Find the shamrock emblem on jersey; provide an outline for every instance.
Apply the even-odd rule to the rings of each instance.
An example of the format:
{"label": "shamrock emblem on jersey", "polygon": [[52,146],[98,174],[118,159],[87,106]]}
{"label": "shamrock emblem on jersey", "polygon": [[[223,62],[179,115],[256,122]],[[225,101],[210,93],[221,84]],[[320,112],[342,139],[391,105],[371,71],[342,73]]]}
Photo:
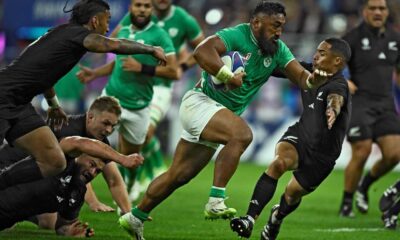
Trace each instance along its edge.
{"label": "shamrock emblem on jersey", "polygon": [[272,58],[269,56],[265,58],[264,59],[263,63],[264,67],[268,68],[271,64],[272,62]]}
{"label": "shamrock emblem on jersey", "polygon": [[179,30],[176,28],[170,28],[168,31],[169,34],[171,38],[172,38],[176,36],[177,36]]}

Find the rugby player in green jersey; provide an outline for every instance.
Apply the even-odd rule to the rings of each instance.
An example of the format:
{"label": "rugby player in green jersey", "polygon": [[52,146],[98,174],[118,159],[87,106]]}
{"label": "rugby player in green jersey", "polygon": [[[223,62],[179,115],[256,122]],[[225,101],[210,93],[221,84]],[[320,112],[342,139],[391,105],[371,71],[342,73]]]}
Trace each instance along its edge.
{"label": "rugby player in green jersey", "polygon": [[[151,20],[165,30],[172,40],[181,69],[185,71],[196,63],[192,55],[187,50],[186,44],[194,49],[200,42],[204,40],[204,36],[200,27],[196,19],[185,10],[179,6],[173,5],[171,0],[152,0],[154,8]],[[145,186],[147,181],[152,179],[165,171],[163,156],[161,152],[159,140],[154,135],[155,130],[160,122],[165,116],[171,104],[173,88],[173,80],[165,78],[157,78],[154,85],[154,91],[153,98],[150,105],[150,124],[147,135],[145,144],[143,145],[142,154],[146,159],[145,163],[141,166],[135,179],[139,179],[142,171],[146,174]],[[113,31],[110,37],[115,37],[121,28],[131,24],[130,15],[128,12]],[[139,182],[135,182],[134,188],[130,191],[130,200],[136,200],[139,195],[139,186]],[[138,63],[137,69],[140,69],[140,63]]]}
{"label": "rugby player in green jersey", "polygon": [[[312,74],[303,68],[294,58],[287,46],[279,39],[285,22],[285,8],[281,4],[261,1],[254,10],[250,22],[221,30],[201,43],[195,50],[194,55],[198,63],[204,70],[201,81],[194,89],[187,92],[183,98],[180,110],[180,117],[184,130],[175,152],[174,158],[170,168],[151,183],[140,203],[129,213],[122,216],[119,221],[121,226],[138,239],[143,239],[143,222],[147,220],[150,212],[178,188],[189,182],[193,178],[207,165],[220,143],[224,145],[217,157],[215,165],[214,178],[209,200],[204,210],[206,218],[214,219],[223,218],[230,218],[236,213],[235,209],[226,207],[224,202],[225,196],[225,187],[237,168],[240,157],[252,140],[252,133],[246,122],[239,116],[246,108],[260,87],[267,81],[273,70],[277,68],[281,69],[290,80],[304,89],[315,87],[325,82],[330,74],[320,70],[315,70]],[[245,72],[233,73],[220,61],[220,56],[228,51],[238,51],[245,59]],[[208,82],[208,74],[214,75],[217,79],[225,83],[230,90],[226,91],[215,90]]]}

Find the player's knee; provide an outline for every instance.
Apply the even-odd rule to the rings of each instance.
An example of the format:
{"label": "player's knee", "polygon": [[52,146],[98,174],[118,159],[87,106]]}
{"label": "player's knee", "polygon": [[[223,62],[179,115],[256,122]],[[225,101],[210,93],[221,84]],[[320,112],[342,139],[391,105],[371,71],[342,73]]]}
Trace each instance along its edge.
{"label": "player's knee", "polygon": [[353,161],[356,161],[362,163],[366,161],[371,152],[372,148],[370,145],[365,145],[359,144],[361,145],[354,145],[352,149],[352,157]]}
{"label": "player's knee", "polygon": [[233,135],[233,141],[237,141],[244,149],[251,143],[253,139],[253,135],[251,129],[247,127],[248,128],[238,129]]}
{"label": "player's knee", "polygon": [[279,177],[284,173],[287,171],[288,167],[285,161],[282,157],[278,156],[274,160],[269,167],[269,171],[275,176],[273,177]]}

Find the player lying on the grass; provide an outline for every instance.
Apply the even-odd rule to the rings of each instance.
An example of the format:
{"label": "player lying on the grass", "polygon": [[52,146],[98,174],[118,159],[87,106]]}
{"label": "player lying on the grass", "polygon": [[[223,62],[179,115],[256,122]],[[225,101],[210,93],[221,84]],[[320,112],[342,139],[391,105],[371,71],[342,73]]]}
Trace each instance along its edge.
{"label": "player lying on the grass", "polygon": [[[121,156],[109,146],[100,141],[82,137],[73,136],[61,139],[60,145],[67,158],[67,167],[63,172],[56,176],[45,178],[35,181],[12,186],[4,189],[0,189],[0,230],[7,228],[18,222],[39,214],[57,212],[58,214],[55,224],[56,233],[61,235],[84,236],[91,236],[95,233],[85,225],[80,224],[78,219],[79,211],[84,201],[84,197],[86,192],[86,185],[103,170],[109,159],[114,159]],[[137,154],[133,154],[128,156],[122,156],[131,159],[133,162],[142,163],[144,158]],[[27,161],[36,162],[32,157],[28,157],[20,161]],[[28,168],[24,173],[29,174]]]}
{"label": "player lying on the grass", "polygon": [[[58,130],[52,130],[59,141],[68,136],[78,136],[96,139],[103,142],[108,145],[110,144],[107,138],[114,130],[119,121],[121,113],[121,106],[115,98],[106,96],[102,96],[94,100],[86,114],[74,115],[69,115],[69,125],[64,125]],[[104,176],[114,200],[120,208],[123,213],[128,212],[131,207],[125,185],[115,163],[111,162],[104,167]],[[31,169],[37,165],[35,162],[18,162],[22,159],[30,155],[22,149],[5,145],[0,150],[0,169],[15,163],[19,165],[18,169]],[[39,180],[42,176],[36,175],[32,172],[28,175],[23,173],[21,174],[6,174],[11,172],[6,172],[3,174],[0,173],[0,189],[10,182],[14,184]],[[89,206],[94,211],[112,211],[112,208],[100,202],[94,194],[89,183],[88,190],[85,199]],[[131,166],[138,164],[134,162],[130,162]],[[48,228],[45,223],[42,227]]]}
{"label": "player lying on the grass", "polygon": [[384,191],[384,192],[380,199],[379,206],[380,209],[382,213],[382,219],[384,223],[384,227],[388,229],[396,229],[397,225],[398,216],[400,212],[400,180],[398,180],[398,181]]}
{"label": "player lying on the grass", "polygon": [[275,240],[284,218],[298,207],[303,196],[308,194],[315,190],[333,169],[336,160],[339,156],[349,121],[351,108],[351,97],[347,83],[342,74],[342,70],[351,54],[350,48],[345,41],[337,38],[329,38],[320,43],[314,56],[312,68],[320,69],[333,74],[326,83],[314,89],[302,90],[302,98],[304,109],[299,121],[290,127],[276,145],[275,156],[274,160],[260,177],[255,187],[246,216],[232,219],[230,224],[233,231],[237,232],[239,236],[249,238],[252,232],[253,225],[263,209],[274,195],[278,180],[286,171],[294,171],[293,176],[287,185],[285,191],[280,200],[280,204],[273,207],[268,221],[261,234],[261,239]]}
{"label": "player lying on the grass", "polygon": [[[44,93],[49,103],[49,117],[51,125],[59,127],[68,119],[60,107],[55,97],[53,86],[59,79],[71,70],[86,52],[111,52],[119,54],[148,54],[165,63],[166,59],[164,52],[161,48],[145,45],[131,40],[108,38],[104,36],[109,30],[110,8],[106,1],[100,0],[82,0],[76,2],[71,11],[71,17],[68,23],[60,25],[50,30],[27,47],[12,63],[0,71],[0,144],[5,139],[9,143],[23,148],[35,157],[39,167],[34,174],[45,177],[53,176],[63,171],[66,166],[66,160],[54,135],[31,105],[31,101],[34,96]],[[13,172],[18,175],[22,173]]]}

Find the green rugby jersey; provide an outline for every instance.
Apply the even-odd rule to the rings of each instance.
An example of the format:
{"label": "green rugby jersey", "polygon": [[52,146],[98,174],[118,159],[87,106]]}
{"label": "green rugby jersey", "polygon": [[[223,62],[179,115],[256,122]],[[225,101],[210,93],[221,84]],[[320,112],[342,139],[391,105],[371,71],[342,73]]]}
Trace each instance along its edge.
{"label": "green rugby jersey", "polygon": [[203,70],[202,74],[202,91],[211,98],[220,103],[238,115],[242,114],[250,103],[254,96],[260,88],[268,79],[275,68],[284,68],[290,61],[294,59],[294,56],[284,42],[278,39],[278,50],[274,57],[262,55],[255,38],[250,28],[250,24],[241,24],[231,28],[222,29],[215,34],[224,42],[227,51],[238,51],[244,58],[246,76],[244,77],[242,87],[228,91],[220,91],[216,90],[208,83],[209,79],[209,74]]}
{"label": "green rugby jersey", "polygon": [[[185,45],[185,41],[193,41],[202,34],[202,30],[194,17],[190,15],[187,11],[182,8],[178,6],[172,5],[170,11],[168,15],[162,19],[159,19],[154,13],[152,16],[152,21],[165,30],[171,38],[175,49],[178,54]],[[155,85],[162,85],[170,87],[172,86],[172,81],[168,79],[162,78],[157,78]],[[125,26],[131,24],[130,13],[127,13],[124,17],[119,23],[121,26]]]}
{"label": "green rugby jersey", "polygon": [[[146,107],[150,104],[153,94],[153,86],[156,78],[140,73],[125,71],[123,71],[121,58],[132,57],[140,63],[151,65],[157,65],[158,61],[157,59],[150,55],[144,54],[136,54],[134,55],[116,55],[115,64],[110,79],[105,87],[107,95],[114,96],[118,98],[122,107],[129,109],[141,109]],[[163,48],[166,55],[175,54],[175,51],[171,40],[165,31],[153,23],[151,21],[145,28],[138,30],[134,30],[131,25],[125,26],[121,28],[117,35],[117,38],[133,40],[137,42],[154,46],[159,46]]]}

